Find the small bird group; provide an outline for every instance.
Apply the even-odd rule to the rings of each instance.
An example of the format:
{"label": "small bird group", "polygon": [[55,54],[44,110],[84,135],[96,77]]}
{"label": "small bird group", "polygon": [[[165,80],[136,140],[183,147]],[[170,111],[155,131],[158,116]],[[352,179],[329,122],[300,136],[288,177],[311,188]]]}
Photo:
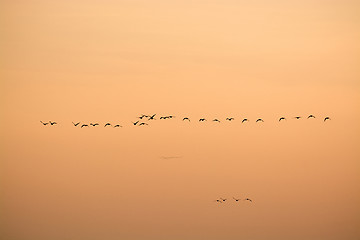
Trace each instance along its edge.
{"label": "small bird group", "polygon": [[161,119],[171,119],[175,117],[171,115],[167,116],[163,116],[159,118]]}
{"label": "small bird group", "polygon": [[[312,118],[316,119],[314,118],[317,118],[315,116],[311,114],[311,115],[308,116],[307,119]],[[327,116],[328,117],[326,117],[322,120],[325,122],[327,120],[331,120],[331,118]],[[298,120],[302,118],[301,116],[295,116],[294,118]],[[282,120],[286,120],[286,118],[285,117],[281,117],[279,120],[279,122]]]}
{"label": "small bird group", "polygon": [[[155,118],[156,114],[150,115],[146,115],[142,114],[142,115],[138,117],[138,118],[142,120],[143,118],[147,118],[149,120],[155,120]],[[170,116],[169,116],[168,116],[165,118],[163,119],[170,118]],[[172,115],[171,118],[173,117]]]}
{"label": "small bird group", "polygon": [[51,121],[47,122],[39,121],[45,126],[49,124],[52,126],[57,124],[57,122],[53,122]]}
{"label": "small bird group", "polygon": [[[75,127],[80,126],[80,128],[87,127],[89,127],[89,125],[93,127],[99,126],[101,124],[97,123],[83,124],[80,125],[81,122],[77,122],[77,123],[72,122],[74,126]],[[121,127],[123,127],[119,124],[112,125],[112,124],[108,122],[103,126],[105,127],[109,126],[114,128]]]}
{"label": "small bird group", "polygon": [[[241,200],[246,201],[253,202],[250,198],[246,198],[242,199],[233,197],[232,199],[236,202],[239,202]],[[229,199],[223,198],[218,198],[220,199],[216,199],[215,202],[220,203],[224,203]]]}

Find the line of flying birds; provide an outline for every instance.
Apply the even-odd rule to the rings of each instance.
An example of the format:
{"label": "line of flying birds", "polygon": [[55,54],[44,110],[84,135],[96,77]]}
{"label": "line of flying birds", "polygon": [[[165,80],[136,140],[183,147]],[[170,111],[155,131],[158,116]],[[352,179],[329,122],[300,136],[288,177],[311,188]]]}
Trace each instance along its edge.
{"label": "line of flying birds", "polygon": [[[138,126],[149,125],[148,123],[144,122],[144,119],[147,119],[148,121],[152,120],[156,120],[155,115],[156,117],[156,114],[150,115],[146,115],[142,114],[142,115],[138,117],[137,118],[141,119],[134,122],[130,122],[135,126]],[[93,126],[92,127],[98,126],[101,124],[97,123],[90,123],[90,124],[78,122],[72,122],[75,127],[80,127],[80,128]],[[122,125],[118,124],[114,124],[114,125],[109,122],[108,122],[103,126],[105,127],[109,126],[114,128],[123,127]],[[53,126],[57,124],[57,122],[51,122],[53,121],[46,122],[40,121],[44,126],[49,125]],[[170,116],[162,116],[158,119],[162,120],[171,119],[176,117],[172,115],[168,115]],[[236,119],[232,117],[228,117],[224,120],[230,122]],[[185,117],[181,120],[190,122],[191,121],[189,117]],[[284,117],[280,117],[278,121],[281,122],[281,121],[285,121],[288,119]],[[332,119],[331,118],[327,116],[322,120],[325,122]],[[245,118],[241,120],[241,123],[249,122],[249,119]],[[202,122],[204,122],[208,120],[205,118],[201,118],[197,121]],[[265,121],[261,118],[259,118],[255,121],[256,123]],[[211,120],[211,121],[220,123],[221,121],[216,118]],[[307,119],[313,118],[317,118],[312,114],[307,117]],[[293,118],[298,120],[302,118],[301,116],[296,116]]]}
{"label": "line of flying birds", "polygon": [[[239,202],[241,200],[252,202],[253,202],[252,199],[248,198],[240,199],[234,197],[232,198],[235,202]],[[215,202],[220,203],[224,203],[229,199],[224,198],[226,199],[222,198],[220,198],[213,201],[215,201]]]}

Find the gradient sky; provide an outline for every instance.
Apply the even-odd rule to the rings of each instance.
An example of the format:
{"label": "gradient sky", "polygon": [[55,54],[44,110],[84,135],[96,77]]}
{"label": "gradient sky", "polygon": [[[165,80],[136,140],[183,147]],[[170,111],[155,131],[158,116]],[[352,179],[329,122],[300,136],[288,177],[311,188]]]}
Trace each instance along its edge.
{"label": "gradient sky", "polygon": [[[0,2],[0,160],[0,238],[6,240],[62,240],[66,239],[111,240],[119,239],[176,240],[190,239],[315,240],[360,239],[360,22],[360,2],[347,0],[263,1],[221,0],[178,1],[154,0],[82,1],[18,0]],[[145,127],[134,127],[130,123],[141,114],[176,115],[175,119],[164,121],[157,120]],[[84,129],[74,128],[70,121],[119,123],[125,127],[117,129],[103,127]],[[251,197],[255,202],[217,204],[213,201],[220,197]],[[201,116],[209,119],[235,117],[235,122],[196,122]],[[43,127],[39,120],[60,122],[56,127]],[[317,119],[293,120],[296,115],[305,116],[313,113]],[[190,124],[179,120],[186,115],[193,120]],[[286,116],[288,121],[278,122],[279,116]],[[243,118],[251,119],[246,125],[239,122]],[[261,124],[253,122],[260,117],[266,121]],[[333,120],[323,123],[324,116],[330,116]]]}

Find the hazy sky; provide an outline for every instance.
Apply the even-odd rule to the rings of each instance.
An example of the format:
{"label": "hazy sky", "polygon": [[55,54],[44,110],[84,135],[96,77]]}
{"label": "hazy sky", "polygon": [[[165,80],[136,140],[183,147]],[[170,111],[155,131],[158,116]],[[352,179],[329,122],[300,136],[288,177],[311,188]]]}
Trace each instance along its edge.
{"label": "hazy sky", "polygon": [[[6,240],[62,240],[66,239],[111,240],[119,239],[132,240],[234,239],[354,240],[360,238],[360,23],[360,2],[347,0],[263,1],[221,0],[175,1],[156,0],[72,1],[29,0],[0,1],[0,224],[0,238]],[[149,126],[135,127],[130,123],[142,114],[176,115],[172,120],[154,120]],[[72,121],[122,124],[124,128],[74,128]],[[254,202],[229,202],[220,205],[213,201],[220,197],[252,198]],[[201,117],[210,119],[219,118],[222,123],[196,122]],[[40,121],[58,121],[58,126],[43,127]],[[296,115],[305,117],[312,113],[318,118],[293,120]],[[235,122],[225,122],[225,117],[235,117]],[[255,119],[264,118],[265,123],[255,124]],[[180,121],[186,116],[191,118],[191,123]],[[330,116],[333,120],[323,123],[324,116]],[[240,124],[243,118],[251,119],[248,124]],[[288,117],[288,121],[278,122],[280,116]]]}

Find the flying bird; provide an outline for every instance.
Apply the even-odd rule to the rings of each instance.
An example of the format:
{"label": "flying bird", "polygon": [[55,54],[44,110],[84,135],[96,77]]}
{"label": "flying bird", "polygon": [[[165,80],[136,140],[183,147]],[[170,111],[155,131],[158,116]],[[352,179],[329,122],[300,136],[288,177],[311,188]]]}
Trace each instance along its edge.
{"label": "flying bird", "polygon": [[245,118],[245,119],[242,120],[242,123],[245,123],[243,122],[249,121],[249,120]]}
{"label": "flying bird", "polygon": [[315,116],[314,115],[310,115],[309,114],[308,119],[311,118],[315,118]]}
{"label": "flying bird", "polygon": [[279,122],[282,120],[286,120],[286,118],[285,117],[281,117],[279,120]]}
{"label": "flying bird", "polygon": [[113,126],[114,128],[118,127],[122,127],[122,126],[118,124]]}
{"label": "flying bird", "polygon": [[159,118],[161,119],[167,119],[169,117],[163,116],[161,117]]}
{"label": "flying bird", "polygon": [[230,118],[226,118],[226,120],[231,121],[235,119],[232,117]]}
{"label": "flying bird", "polygon": [[265,122],[260,118],[255,121],[257,122]]}
{"label": "flying bird", "polygon": [[104,127],[109,126],[111,126],[111,123],[106,123],[104,126]]}
{"label": "flying bird", "polygon": [[252,202],[252,200],[248,198],[247,198],[243,200],[248,201]]}
{"label": "flying bird", "polygon": [[237,202],[241,199],[237,199],[233,197],[233,199]]}
{"label": "flying bird", "polygon": [[72,122],[75,127],[79,125],[80,123],[81,122],[76,123]]}
{"label": "flying bird", "polygon": [[325,117],[324,119],[324,123],[326,120],[331,120],[331,118],[329,117]]}
{"label": "flying bird", "polygon": [[155,118],[154,118],[156,114],[152,114],[154,115],[150,116],[148,120],[155,120]]}
{"label": "flying bird", "polygon": [[39,121],[44,125],[50,124],[48,123],[50,122],[45,122]]}
{"label": "flying bird", "polygon": [[208,121],[206,119],[202,118],[198,120],[200,121],[198,122],[203,121]]}
{"label": "flying bird", "polygon": [[99,123],[90,123],[91,126],[95,126],[99,125]]}
{"label": "flying bird", "polygon": [[140,126],[144,125],[148,125],[148,124],[143,122],[138,125]]}
{"label": "flying bird", "polygon": [[58,123],[57,122],[53,122],[49,121],[50,125],[54,125]]}
{"label": "flying bird", "polygon": [[85,127],[89,127],[90,126],[86,124],[82,124],[81,127],[81,128]]}
{"label": "flying bird", "polygon": [[298,120],[302,117],[299,116],[294,117],[294,118]]}
{"label": "flying bird", "polygon": [[220,120],[216,119],[212,120],[215,122],[219,122],[220,124]]}
{"label": "flying bird", "polygon": [[148,116],[143,114],[139,117],[137,118],[142,119],[145,117],[150,117]]}
{"label": "flying bird", "polygon": [[134,126],[138,124],[140,122],[138,121],[134,122],[131,123],[134,125]]}
{"label": "flying bird", "polygon": [[219,198],[224,202],[228,199]]}
{"label": "flying bird", "polygon": [[190,119],[187,117],[186,117],[182,119],[184,120],[182,121],[188,120],[190,123]]}
{"label": "flying bird", "polygon": [[222,201],[218,199],[214,201],[217,201],[215,202],[222,203]]}

